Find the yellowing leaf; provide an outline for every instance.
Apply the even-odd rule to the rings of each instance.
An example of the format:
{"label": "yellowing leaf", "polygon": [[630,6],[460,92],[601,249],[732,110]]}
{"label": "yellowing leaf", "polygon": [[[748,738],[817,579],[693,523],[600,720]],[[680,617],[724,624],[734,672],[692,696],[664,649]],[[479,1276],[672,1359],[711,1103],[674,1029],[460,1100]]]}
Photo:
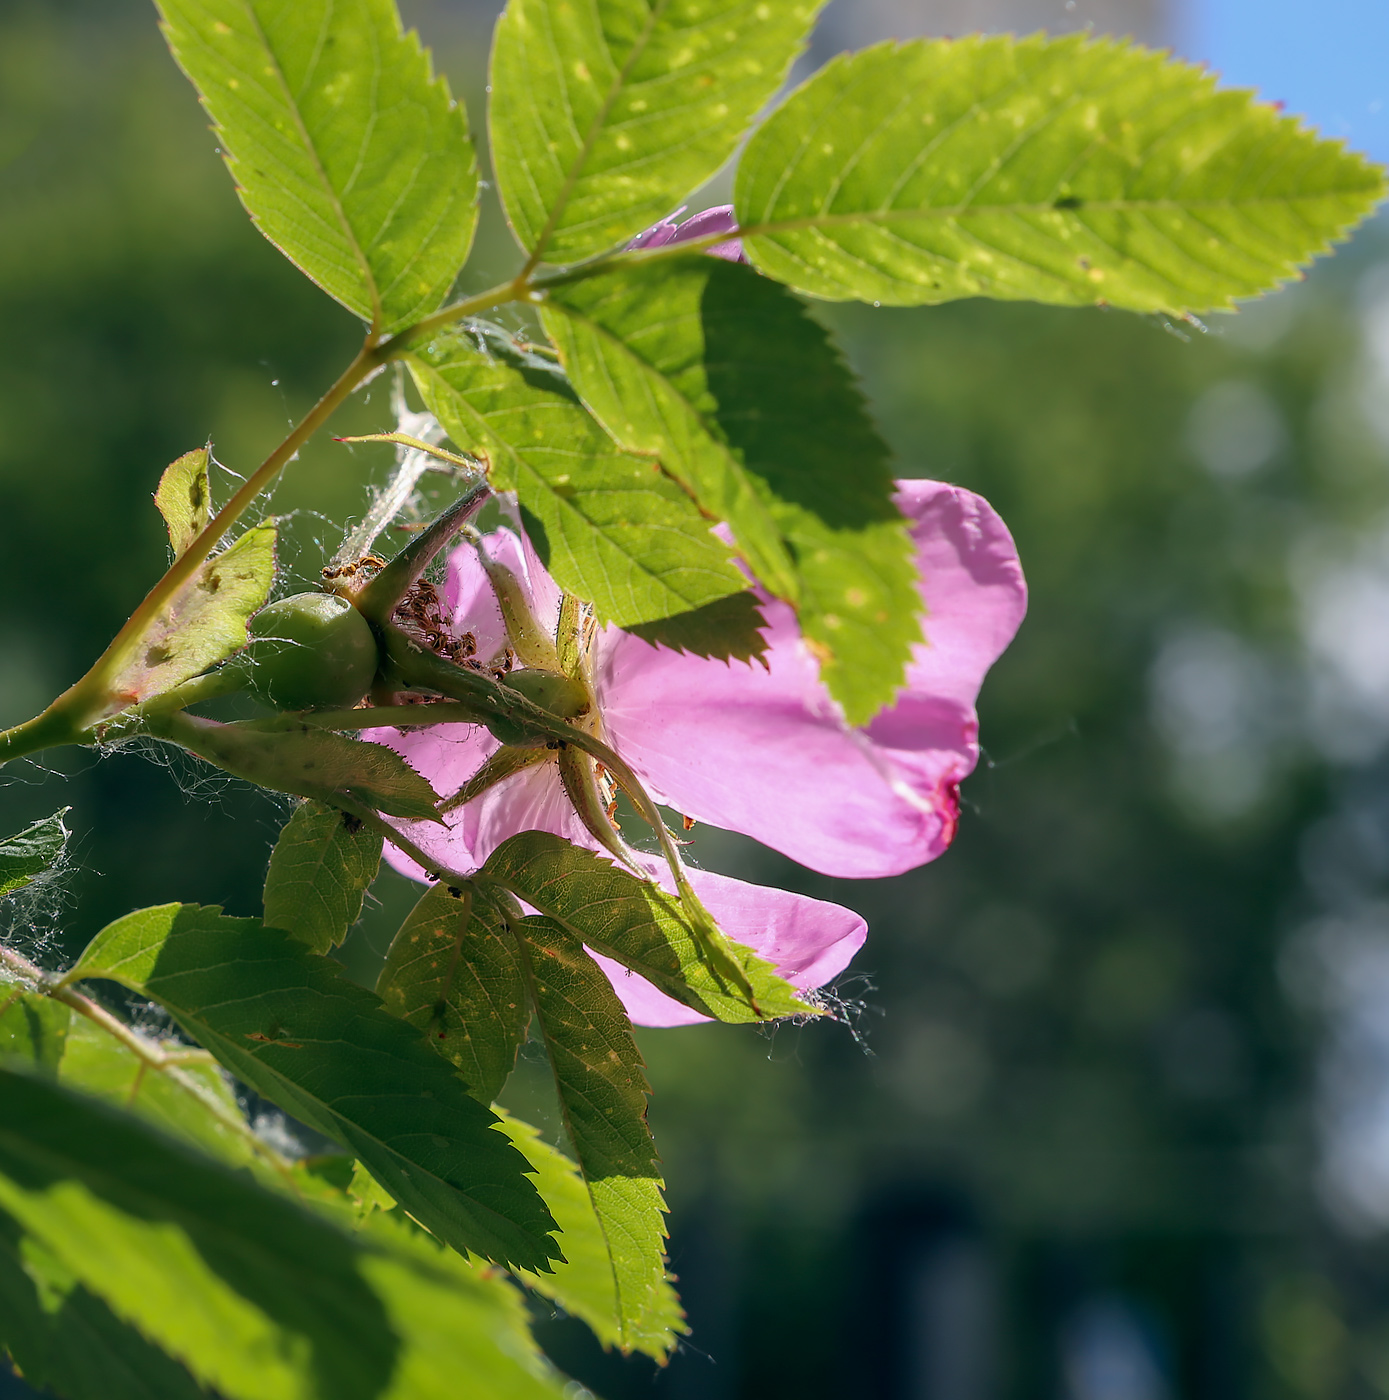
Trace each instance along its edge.
{"label": "yellowing leaf", "polygon": [[199,448],[181,456],[167,467],[161,477],[154,499],[167,527],[171,546],[176,556],[183,554],[195,538],[208,524],[211,517],[211,500],[208,470],[209,453],[207,448]]}

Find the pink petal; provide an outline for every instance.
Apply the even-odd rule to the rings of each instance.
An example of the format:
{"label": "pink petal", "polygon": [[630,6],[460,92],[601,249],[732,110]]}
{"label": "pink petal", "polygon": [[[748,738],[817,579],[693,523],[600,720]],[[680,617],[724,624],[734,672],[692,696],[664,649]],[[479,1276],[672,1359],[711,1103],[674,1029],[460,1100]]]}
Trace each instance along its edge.
{"label": "pink petal", "polygon": [[916,645],[902,698],[866,731],[850,731],[826,691],[787,605],[766,603],[768,666],[718,662],[655,647],[610,627],[603,637],[596,681],[609,739],[658,797],[688,816],[747,834],[816,870],[848,878],[898,874],[937,857],[951,843],[958,817],[957,785],[977,763],[977,722],[972,705],[986,670],[1011,638],[1025,610],[1025,588],[1009,532],[987,504],[971,493],[938,483],[902,482],[898,502],[908,516],[923,572],[926,643]]}
{"label": "pink petal", "polygon": [[[796,987],[807,990],[823,985],[846,967],[866,938],[866,924],[860,916],[835,904],[776,889],[757,886],[709,872],[691,870],[689,874],[697,893],[726,933],[766,957]],[[638,1025],[663,1027],[692,1024],[710,1019],[673,999],[614,960],[593,954],[612,982],[630,1017]],[[672,885],[663,871],[659,881],[669,889]]]}
{"label": "pink petal", "polygon": [[[705,209],[679,225],[675,221],[681,211],[638,234],[627,246],[629,250],[658,247],[736,230],[738,225],[732,204]],[[748,262],[739,239],[732,239],[706,248],[706,254],[735,262]]]}

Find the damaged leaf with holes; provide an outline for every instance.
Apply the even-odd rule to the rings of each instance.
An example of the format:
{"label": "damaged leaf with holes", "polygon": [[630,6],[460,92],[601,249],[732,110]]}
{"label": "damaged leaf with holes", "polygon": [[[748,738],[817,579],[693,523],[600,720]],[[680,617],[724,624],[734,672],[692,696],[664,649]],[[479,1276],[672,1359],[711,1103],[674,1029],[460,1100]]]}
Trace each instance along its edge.
{"label": "damaged leaf with holes", "polygon": [[207,559],[127,647],[109,685],[115,706],[121,708],[157,697],[224,660],[247,645],[249,618],[266,603],[274,583],[276,524],[271,520],[251,528],[223,550]]}

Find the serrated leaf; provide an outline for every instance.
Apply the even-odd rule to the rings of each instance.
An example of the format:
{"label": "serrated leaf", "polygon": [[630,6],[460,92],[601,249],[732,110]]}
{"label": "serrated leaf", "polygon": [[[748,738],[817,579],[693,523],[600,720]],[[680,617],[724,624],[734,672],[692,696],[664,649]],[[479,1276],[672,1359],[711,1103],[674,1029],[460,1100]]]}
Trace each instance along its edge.
{"label": "serrated leaf", "polygon": [[378,874],[384,838],[344,812],[310,799],[295,809],[272,850],[264,890],[265,924],[287,931],[316,952],[325,954],[342,941],[360,916],[366,891]]}
{"label": "serrated leaf", "polygon": [[240,198],[261,232],[321,287],[383,336],[402,329],[435,309],[449,290],[470,248],[476,224],[477,172],[464,109],[452,101],[445,80],[432,76],[430,60],[414,33],[403,34],[393,0],[157,0],[169,46],[211,114]]}
{"label": "serrated leaf", "polygon": [[247,621],[266,602],[274,582],[276,527],[272,520],[251,528],[221,552],[209,558],[146,627],[133,653],[111,683],[112,693],[122,705],[133,705],[161,694],[214,666],[247,644]]}
{"label": "serrated leaf", "polygon": [[913,305],[977,296],[1182,314],[1223,308],[1278,286],[1365,216],[1384,194],[1383,171],[1241,91],[1219,91],[1210,72],[1124,42],[1075,36],[1038,36],[892,42],[834,59],[797,90],[753,136],[740,163],[734,198],[748,256],[766,273],[818,297]]}
{"label": "serrated leaf", "polygon": [[160,732],[228,772],[269,789],[318,800],[330,805],[338,795],[385,813],[410,820],[438,820],[435,808],[440,799],[428,782],[392,750],[307,724],[253,721],[221,723],[181,713],[162,721]]}
{"label": "serrated leaf", "polygon": [[14,1220],[0,1211],[0,1368],[7,1352],[30,1384],[72,1400],[206,1400],[207,1394],[188,1371],[110,1310],[106,1303],[78,1282],[75,1275],[39,1239],[25,1233]]}
{"label": "serrated leaf", "polygon": [[510,0],[496,28],[492,57],[489,120],[494,167],[507,215],[522,245],[534,255],[565,263],[613,247],[665,216],[727,160],[752,119],[781,84],[809,34],[821,4],[805,0],[786,0],[770,5],[753,0],[595,0],[578,6],[566,0]]}
{"label": "serrated leaf", "polygon": [[503,915],[485,893],[467,888],[457,889],[440,883],[425,893],[396,933],[375,989],[389,1010],[425,1034],[433,1048],[456,1066],[475,1097],[489,1105],[500,1092],[514,1066],[530,1015],[522,972]]}
{"label": "serrated leaf", "polygon": [[[525,1327],[518,1298],[500,1282],[384,1220],[356,1234],[151,1129],[137,1119],[47,1083],[0,1070],[0,1288],[19,1277],[10,1261],[41,1259],[45,1293],[33,1301],[63,1324],[78,1290],[185,1364],[204,1385],[233,1400],[441,1400],[457,1394],[458,1376],[497,1400],[558,1400],[561,1380],[544,1365]],[[151,1356],[147,1387],[109,1391],[73,1389],[73,1400],[128,1394],[142,1398],[186,1396]],[[0,1308],[0,1339],[6,1334],[23,1316]]]}
{"label": "serrated leaf", "polygon": [[56,1075],[67,1046],[72,1014],[68,1007],[46,996],[26,991],[0,978],[0,1062],[17,1062],[30,1071]]}
{"label": "serrated leaf", "polygon": [[649,622],[694,609],[744,590],[747,583],[693,501],[652,464],[622,453],[580,404],[555,368],[527,361],[500,335],[481,332],[484,349],[479,349],[463,334],[443,336],[409,361],[422,395],[458,446],[489,455],[491,482],[497,490],[516,490],[536,549],[562,588],[592,602],[603,620],[625,625]]}
{"label": "serrated leaf", "polygon": [[502,1127],[535,1168],[537,1183],[561,1229],[567,1259],[546,1276],[518,1270],[526,1284],[586,1323],[605,1346],[618,1346],[629,1352],[638,1351],[664,1363],[679,1336],[689,1332],[680,1300],[668,1274],[656,1285],[641,1316],[621,1322],[617,1289],[606,1235],[575,1161],[542,1140],[537,1129],[502,1112]]}
{"label": "serrated leaf", "polygon": [[622,269],[556,289],[545,304],[544,322],[582,399],[622,448],[657,457],[711,515],[728,522],[740,551],[766,589],[797,607],[801,628],[820,656],[824,680],[852,723],[866,724],[900,687],[911,644],[920,639],[915,565],[906,523],[892,501],[894,487],[886,446],[869,420],[859,391],[829,335],[784,288],[741,265],[694,254],[687,258]]}
{"label": "serrated leaf", "polygon": [[530,831],[509,838],[492,855],[476,878],[483,883],[493,881],[554,921],[586,945],[648,979],[662,991],[703,1014],[731,1023],[763,1022],[769,1018],[816,1014],[772,966],[746,946],[724,938],[723,945],[743,970],[762,1014],[753,1010],[735,988],[726,987],[708,970],[678,898],[616,866],[604,857],[545,832]]}
{"label": "serrated leaf", "polygon": [[525,1163],[495,1130],[496,1120],[410,1027],[385,1011],[376,996],[344,980],[337,965],[312,953],[288,935],[252,920],[225,917],[215,908],[173,904],[135,912],[99,932],[67,978],[109,977],[163,1005],[184,1030],[227,1069],[295,1117],[333,1139],[361,1161],[401,1205],[447,1243],[502,1262],[543,1269],[558,1253],[548,1235],[554,1225],[524,1171]]}
{"label": "serrated leaf", "polygon": [[660,1320],[667,1308],[663,1182],[646,1116],[647,1083],[628,1017],[606,976],[578,941],[553,921],[533,915],[512,925],[540,1030],[550,1060],[564,1124],[603,1236],[613,1278],[618,1344],[625,1352],[635,1349],[644,1337],[649,1348],[660,1337]]}
{"label": "serrated leaf", "polygon": [[72,808],[66,807],[0,842],[0,897],[24,888],[57,863],[63,854],[69,834],[62,820]]}
{"label": "serrated leaf", "polygon": [[198,448],[178,458],[166,468],[161,477],[154,499],[167,528],[170,544],[175,556],[182,555],[211,519],[211,497],[209,477],[209,452],[207,448]]}

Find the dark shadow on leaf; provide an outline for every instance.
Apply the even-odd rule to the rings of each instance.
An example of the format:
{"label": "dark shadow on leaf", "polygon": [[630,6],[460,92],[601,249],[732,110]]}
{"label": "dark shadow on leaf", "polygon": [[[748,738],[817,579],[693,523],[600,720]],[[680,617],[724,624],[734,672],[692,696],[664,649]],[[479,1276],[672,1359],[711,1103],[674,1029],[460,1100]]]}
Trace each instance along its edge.
{"label": "dark shadow on leaf", "polygon": [[184,1367],[115,1315],[105,1302],[79,1284],[68,1288],[55,1308],[56,1297],[42,1298],[34,1277],[42,1256],[13,1219],[0,1212],[0,1353],[9,1353],[32,1387],[41,1387],[72,1400],[205,1400],[206,1393]]}
{"label": "dark shadow on leaf", "polygon": [[888,448],[870,420],[856,380],[828,333],[788,289],[744,266],[710,258],[700,307],[709,390],[716,402],[716,425],[749,472],[763,479],[775,497],[807,510],[836,531],[853,531],[900,518],[892,501],[893,487]]}
{"label": "dark shadow on leaf", "polygon": [[0,1172],[29,1193],[75,1180],[110,1207],[136,1221],[166,1223],[184,1234],[212,1273],[278,1328],[304,1341],[318,1394],[347,1400],[374,1400],[387,1390],[394,1372],[400,1345],[381,1300],[358,1272],[365,1251],[348,1236],[289,1201],[253,1185],[248,1179],[98,1100],[0,1068]]}
{"label": "dark shadow on leaf", "polygon": [[768,644],[762,630],[766,625],[755,593],[745,590],[683,613],[625,629],[650,644],[709,659],[749,662],[757,660],[765,654]]}

